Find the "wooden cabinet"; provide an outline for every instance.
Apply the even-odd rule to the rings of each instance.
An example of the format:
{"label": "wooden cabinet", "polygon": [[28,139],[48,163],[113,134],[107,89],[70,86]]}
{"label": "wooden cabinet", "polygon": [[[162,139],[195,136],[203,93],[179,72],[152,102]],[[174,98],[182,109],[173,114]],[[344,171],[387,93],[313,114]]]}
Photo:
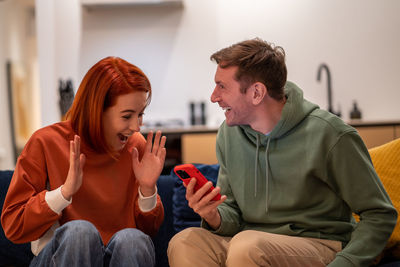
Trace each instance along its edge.
{"label": "wooden cabinet", "polygon": [[356,128],[367,147],[369,149],[377,146],[382,145],[395,139],[400,137],[400,122],[358,122],[349,124]]}
{"label": "wooden cabinet", "polygon": [[194,163],[215,164],[217,163],[216,152],[216,133],[201,133],[197,134],[184,134],[181,136],[182,158],[182,163]]}
{"label": "wooden cabinet", "polygon": [[[162,174],[169,174],[174,166],[185,163],[192,163],[215,164],[217,163],[216,154],[216,142],[217,128],[210,128],[203,126],[192,126],[194,127],[171,129],[167,128],[163,129],[154,129],[154,131],[159,130],[167,137],[166,144],[167,153]],[[147,132],[145,129],[142,133],[146,138]]]}

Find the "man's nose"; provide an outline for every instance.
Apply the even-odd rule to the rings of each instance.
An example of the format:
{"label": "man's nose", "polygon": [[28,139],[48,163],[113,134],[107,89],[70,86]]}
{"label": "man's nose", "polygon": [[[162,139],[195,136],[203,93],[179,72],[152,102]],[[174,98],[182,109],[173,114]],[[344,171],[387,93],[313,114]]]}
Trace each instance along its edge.
{"label": "man's nose", "polygon": [[215,103],[218,102],[219,98],[219,96],[217,92],[217,89],[215,88],[212,93],[210,98],[211,102]]}

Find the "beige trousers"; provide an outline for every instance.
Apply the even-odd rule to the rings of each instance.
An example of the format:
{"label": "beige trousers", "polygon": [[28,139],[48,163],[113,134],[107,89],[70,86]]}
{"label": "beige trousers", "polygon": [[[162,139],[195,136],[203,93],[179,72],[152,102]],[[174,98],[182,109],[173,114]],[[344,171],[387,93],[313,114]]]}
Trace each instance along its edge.
{"label": "beige trousers", "polygon": [[288,236],[250,230],[244,231],[237,234],[233,237],[225,237],[214,234],[202,228],[188,228],[175,235],[169,243],[168,252],[169,263],[171,267],[209,267],[216,266],[239,267],[266,266],[283,267],[303,267],[310,266],[314,267],[325,266],[333,260],[337,252],[341,251],[342,247],[341,242],[337,241],[319,239]]}

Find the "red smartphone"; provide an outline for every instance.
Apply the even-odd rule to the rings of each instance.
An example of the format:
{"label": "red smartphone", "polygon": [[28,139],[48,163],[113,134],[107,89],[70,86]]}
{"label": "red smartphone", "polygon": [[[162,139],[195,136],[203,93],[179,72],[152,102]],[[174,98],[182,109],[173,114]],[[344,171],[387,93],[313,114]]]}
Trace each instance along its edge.
{"label": "red smartphone", "polygon": [[[178,165],[174,167],[174,171],[175,173],[183,182],[186,185],[190,182],[191,178],[196,178],[197,181],[195,186],[194,191],[195,192],[199,189],[206,183],[208,182],[207,178],[203,176],[203,174],[192,164],[184,164],[182,165]],[[218,193],[219,194],[212,199],[212,200],[216,201],[221,199],[221,195]],[[206,194],[210,193],[214,188],[214,186],[212,186],[207,192]]]}

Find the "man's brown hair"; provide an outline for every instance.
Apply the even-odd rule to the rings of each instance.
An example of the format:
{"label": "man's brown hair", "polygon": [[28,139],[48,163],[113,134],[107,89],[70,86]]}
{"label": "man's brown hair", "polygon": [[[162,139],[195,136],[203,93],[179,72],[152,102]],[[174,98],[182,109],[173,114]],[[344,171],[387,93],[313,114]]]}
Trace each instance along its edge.
{"label": "man's brown hair", "polygon": [[247,88],[252,84],[256,82],[262,82],[267,88],[269,96],[277,100],[282,100],[284,96],[284,87],[287,77],[287,71],[285,61],[285,52],[283,48],[279,46],[275,46],[259,38],[248,40],[246,40],[220,50],[211,55],[210,59],[215,61],[222,68],[226,68],[232,66],[237,66],[238,70],[236,73],[235,78],[241,85],[240,91],[245,94]]}

